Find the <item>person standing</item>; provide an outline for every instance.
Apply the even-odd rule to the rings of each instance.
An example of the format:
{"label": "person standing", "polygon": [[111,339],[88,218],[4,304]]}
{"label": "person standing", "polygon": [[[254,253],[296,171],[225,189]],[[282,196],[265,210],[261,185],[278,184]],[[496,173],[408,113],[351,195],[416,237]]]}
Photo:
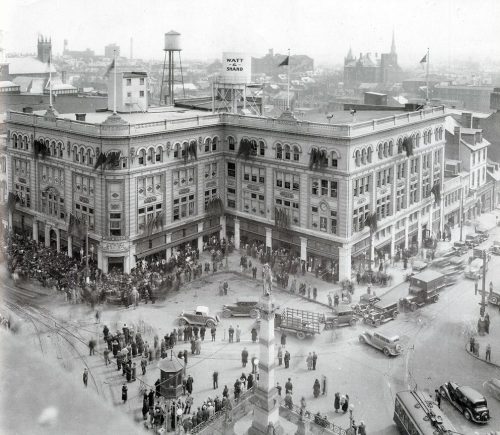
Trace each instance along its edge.
{"label": "person standing", "polygon": [[206,328],[205,326],[201,326],[200,331],[200,337],[203,342],[205,338]]}
{"label": "person standing", "polygon": [[279,366],[281,366],[282,365],[283,357],[282,347],[280,346],[278,350],[278,356],[277,354]]}
{"label": "person standing", "polygon": [[441,409],[441,396],[440,392],[436,389],[435,390],[435,401],[439,409]]}
{"label": "person standing", "polygon": [[315,381],[313,387],[313,394],[315,398],[319,397],[321,389],[321,386],[318,379],[315,379]]}
{"label": "person standing", "polygon": [[196,338],[195,343],[196,351],[196,355],[200,355],[201,351],[201,340],[198,338]]}
{"label": "person standing", "polygon": [[142,355],[141,362],[142,375],[145,375],[146,373],[146,369],[148,361],[146,357]]}
{"label": "person standing", "polygon": [[358,435],[366,435],[366,427],[364,423],[364,421],[360,421],[360,423],[358,427]]}
{"label": "person standing", "polygon": [[127,399],[127,395],[128,389],[125,383],[124,383],[122,387],[122,400],[124,404],[126,403]]}
{"label": "person standing", "polygon": [[290,354],[288,350],[285,353],[284,358],[284,362],[286,370],[287,369],[289,368],[290,356]]}
{"label": "person standing", "polygon": [[105,363],[106,367],[109,363],[110,364],[109,354],[110,352],[108,348],[105,348],[103,352]]}
{"label": "person standing", "polygon": [[338,412],[340,408],[340,395],[337,391],[337,393],[335,393],[334,401],[334,405],[335,413],[339,413]]}
{"label": "person standing", "polygon": [[282,332],[281,337],[281,344],[283,347],[286,346],[286,337],[287,337],[285,333],[286,332]]}
{"label": "person standing", "polygon": [[469,343],[470,347],[470,352],[474,353],[475,340],[473,336],[471,336],[470,339]]}
{"label": "person standing", "polygon": [[322,383],[321,381],[322,389],[322,395],[326,395],[327,391],[327,377],[324,375],[322,375]]}
{"label": "person standing", "polygon": [[89,342],[88,347],[89,345],[89,355],[91,356],[95,354],[95,349],[96,343],[94,339],[90,339]]}
{"label": "person standing", "polygon": [[486,361],[491,361],[491,345],[488,343],[486,347],[486,351],[485,358]]}
{"label": "person standing", "polygon": [[276,386],[278,394],[281,397],[282,388],[279,383],[278,381]]}
{"label": "person standing", "polygon": [[317,296],[318,292],[316,287],[314,287],[313,290],[313,299],[316,300],[317,298]]}
{"label": "person standing", "polygon": [[313,351],[312,360],[312,369],[315,370],[316,370],[316,366],[318,357],[316,353],[314,352]]}
{"label": "person standing", "polygon": [[229,333],[229,343],[232,343],[233,342],[234,330],[233,326],[231,324],[228,331]]}
{"label": "person standing", "polygon": [[246,346],[241,353],[242,363],[242,367],[246,367],[247,361],[248,363],[248,352],[246,348]]}
{"label": "person standing", "polygon": [[287,382],[285,384],[285,394],[289,394],[288,393],[292,394],[293,390],[293,385],[291,381],[291,378],[288,378]]}
{"label": "person standing", "polygon": [[213,374],[213,388],[214,390],[218,388],[218,371],[214,371]]}
{"label": "person standing", "polygon": [[257,331],[255,327],[251,329],[252,342],[254,342],[254,344],[257,340]]}
{"label": "person standing", "polygon": [[241,330],[239,326],[240,325],[237,325],[236,330],[236,342],[240,342]]}
{"label": "person standing", "polygon": [[83,382],[85,387],[87,387],[88,383],[88,369],[86,368],[84,368],[83,377]]}
{"label": "person standing", "polygon": [[215,341],[216,333],[216,328],[214,325],[211,329],[211,337],[213,342]]}
{"label": "person standing", "polygon": [[312,355],[310,351],[308,355],[306,358],[306,362],[307,368],[308,370],[312,370]]}
{"label": "person standing", "polygon": [[344,399],[342,403],[342,410],[344,414],[347,412],[349,404],[349,397],[346,393],[345,398],[343,395],[342,398]]}
{"label": "person standing", "polygon": [[193,390],[193,385],[194,381],[191,375],[189,375],[187,380],[186,383],[186,388],[189,394],[191,395]]}

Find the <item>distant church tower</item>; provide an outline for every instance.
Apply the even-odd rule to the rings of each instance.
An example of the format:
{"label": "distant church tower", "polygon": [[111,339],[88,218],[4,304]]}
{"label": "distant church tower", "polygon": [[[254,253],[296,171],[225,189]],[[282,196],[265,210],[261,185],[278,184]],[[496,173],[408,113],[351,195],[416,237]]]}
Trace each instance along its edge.
{"label": "distant church tower", "polygon": [[37,57],[41,62],[48,63],[51,51],[52,46],[51,43],[51,38],[45,38],[41,35],[38,39],[37,52]]}
{"label": "distant church tower", "polygon": [[392,55],[396,55],[396,51],[395,36],[394,31],[393,29],[392,35],[391,52]]}

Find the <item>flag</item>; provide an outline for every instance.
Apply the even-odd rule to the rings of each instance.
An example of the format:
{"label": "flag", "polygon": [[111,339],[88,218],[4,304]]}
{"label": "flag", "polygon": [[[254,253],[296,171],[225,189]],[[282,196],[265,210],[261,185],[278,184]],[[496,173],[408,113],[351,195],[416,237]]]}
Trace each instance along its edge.
{"label": "flag", "polygon": [[101,152],[98,157],[94,166],[94,169],[96,169],[105,164],[106,162],[106,156],[104,152]]}
{"label": "flag", "polygon": [[85,229],[85,224],[82,219],[71,213],[70,212],[69,218],[68,233],[72,235],[81,238],[83,238],[85,234],[86,230]]}
{"label": "flag", "polygon": [[289,64],[289,56],[288,56],[277,66],[279,67],[284,66],[288,66]]}
{"label": "flag", "polygon": [[104,78],[110,77],[109,76],[110,72],[115,68],[115,61],[113,58],[113,60],[109,66],[108,67],[104,76]]}
{"label": "flag", "polygon": [[121,154],[120,150],[116,152],[112,151],[107,154],[105,163],[105,167],[111,169],[116,169],[119,165],[120,158]]}
{"label": "flag", "polygon": [[18,194],[16,193],[10,192],[8,193],[8,197],[7,206],[9,211],[13,211],[15,209],[16,203],[20,202],[20,198]]}
{"label": "flag", "polygon": [[420,64],[422,64],[427,63],[427,54],[421,59]]}

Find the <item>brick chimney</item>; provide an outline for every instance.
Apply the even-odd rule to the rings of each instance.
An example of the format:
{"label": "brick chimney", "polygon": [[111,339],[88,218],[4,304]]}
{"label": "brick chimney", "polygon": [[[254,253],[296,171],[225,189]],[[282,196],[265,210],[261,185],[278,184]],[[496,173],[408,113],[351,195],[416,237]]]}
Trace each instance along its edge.
{"label": "brick chimney", "polygon": [[463,128],[472,128],[472,113],[468,112],[463,112],[461,118],[461,123]]}
{"label": "brick chimney", "polygon": [[480,118],[474,117],[472,119],[472,128],[476,129],[480,129]]}

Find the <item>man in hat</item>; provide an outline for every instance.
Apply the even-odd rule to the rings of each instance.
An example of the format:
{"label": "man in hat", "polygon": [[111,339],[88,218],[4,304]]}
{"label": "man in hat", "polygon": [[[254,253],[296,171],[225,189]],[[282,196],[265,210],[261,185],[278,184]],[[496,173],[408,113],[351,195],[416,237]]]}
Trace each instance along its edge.
{"label": "man in hat", "polygon": [[84,368],[83,377],[83,382],[85,387],[87,387],[88,381],[88,369],[86,368]]}

